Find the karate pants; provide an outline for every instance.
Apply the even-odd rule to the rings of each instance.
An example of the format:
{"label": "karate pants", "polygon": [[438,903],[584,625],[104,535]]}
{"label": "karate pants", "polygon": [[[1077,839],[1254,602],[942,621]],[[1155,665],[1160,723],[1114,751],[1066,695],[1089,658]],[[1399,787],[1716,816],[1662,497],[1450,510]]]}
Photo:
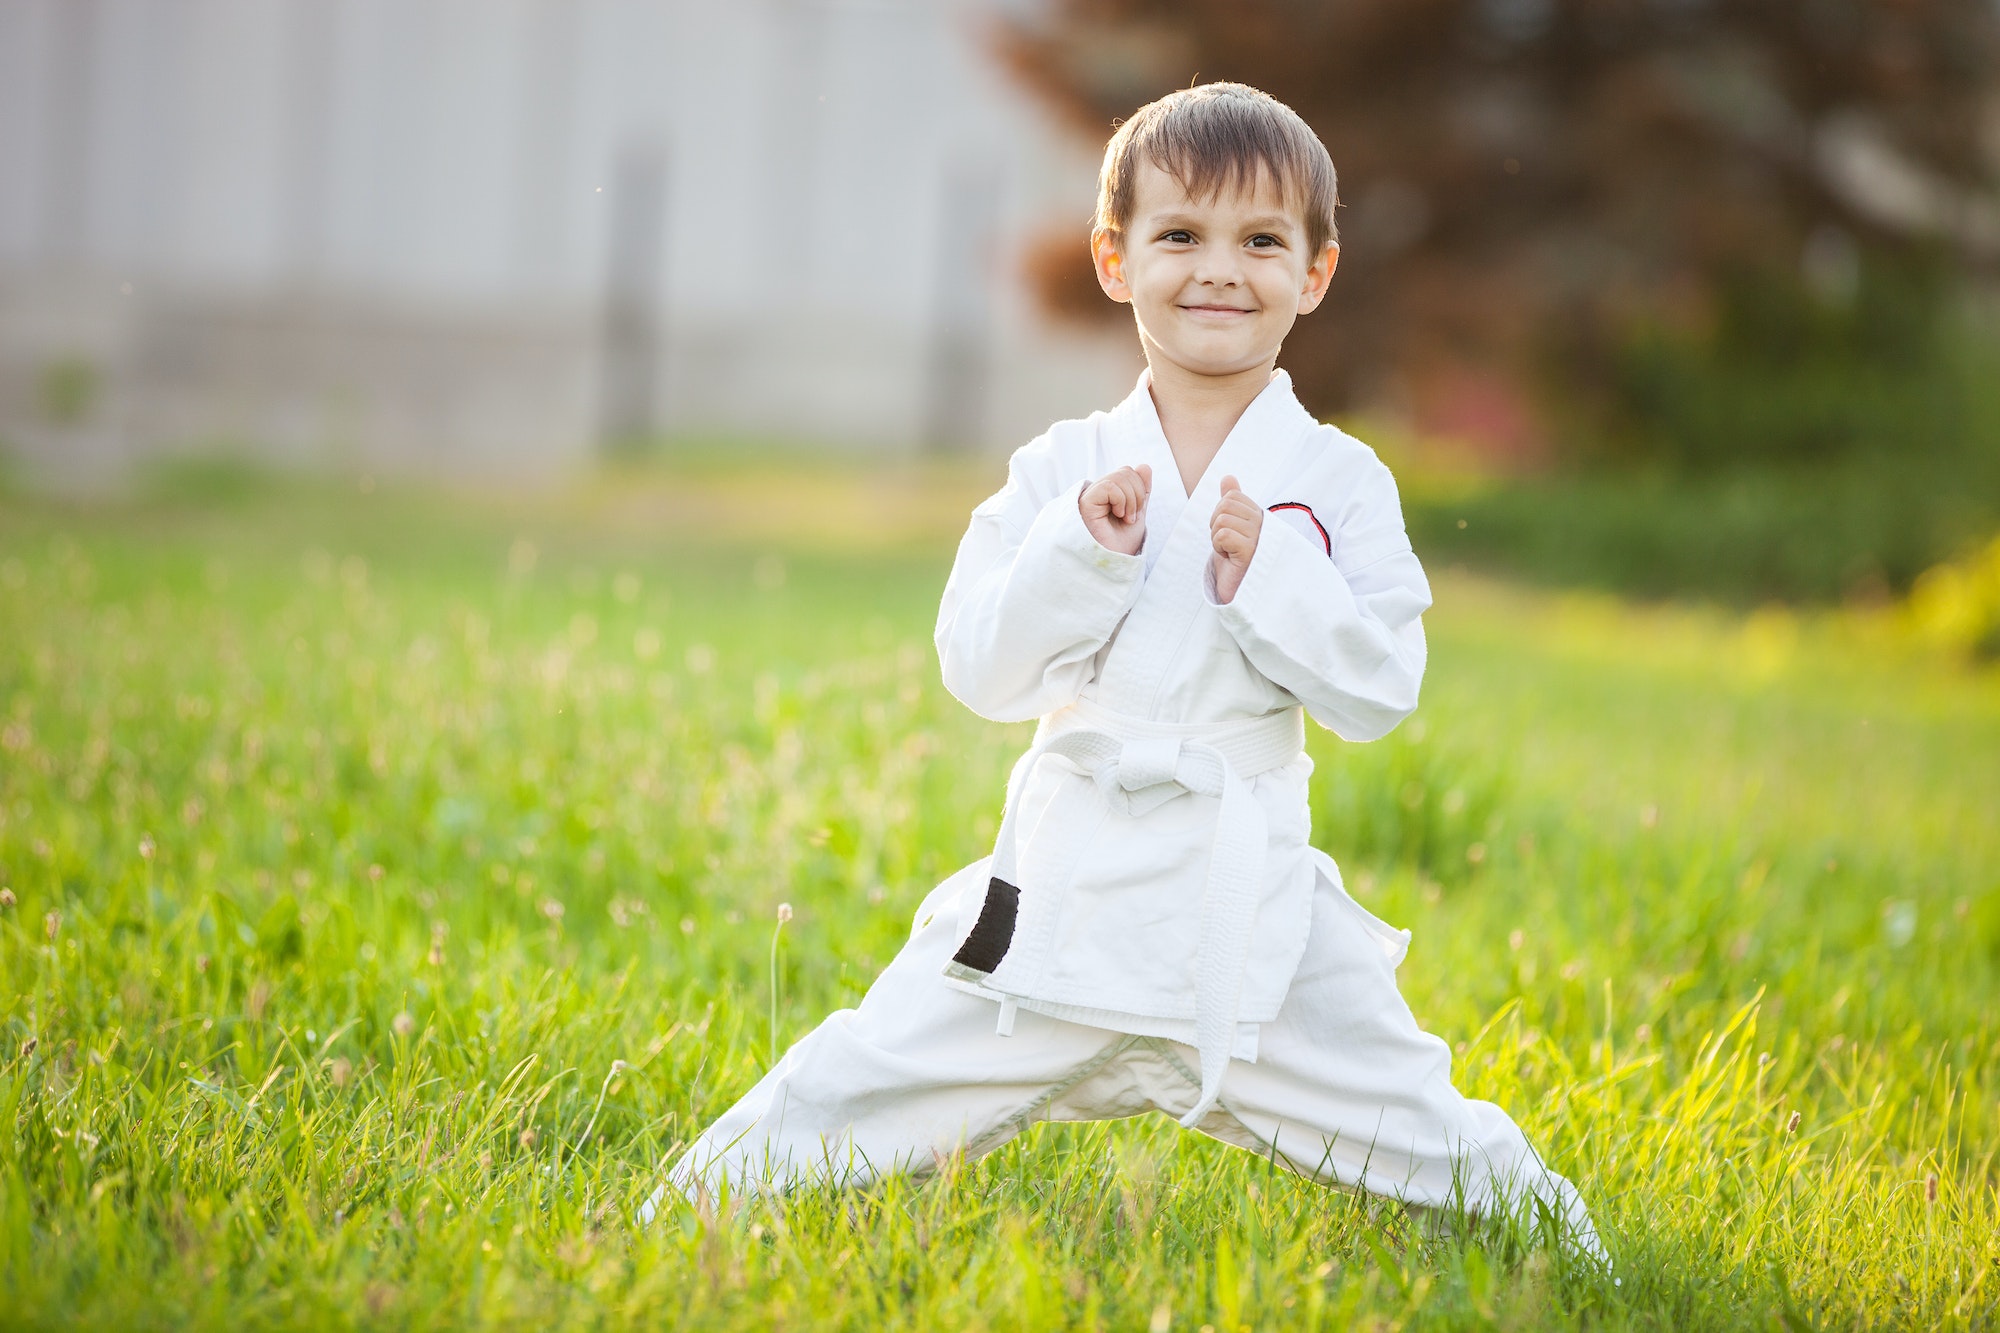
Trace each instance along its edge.
{"label": "karate pants", "polygon": [[[1178,1119],[1196,1104],[1200,1085],[1198,1052],[1173,1040],[1110,1031],[1018,1009],[1011,1036],[996,1033],[997,1003],[947,986],[940,972],[956,946],[957,913],[940,896],[958,886],[948,879],[918,911],[912,937],[854,1009],[834,1012],[689,1147],[639,1217],[649,1222],[669,1186],[690,1197],[778,1188],[807,1177],[858,1185],[890,1172],[928,1173],[954,1153],[969,1159],[990,1152],[1038,1122],[1113,1119],[1159,1110]],[[1217,1103],[1197,1128],[1315,1180],[1433,1207],[1459,1206],[1476,1215],[1529,1207],[1529,1194],[1552,1210],[1568,1241],[1603,1256],[1588,1212],[1570,1182],[1546,1168],[1507,1113],[1493,1103],[1465,1098],[1451,1085],[1448,1044],[1420,1030],[1396,985],[1393,965],[1354,901],[1321,874],[1317,882],[1308,946],[1276,1020],[1261,1027],[1255,1062],[1231,1061]]]}

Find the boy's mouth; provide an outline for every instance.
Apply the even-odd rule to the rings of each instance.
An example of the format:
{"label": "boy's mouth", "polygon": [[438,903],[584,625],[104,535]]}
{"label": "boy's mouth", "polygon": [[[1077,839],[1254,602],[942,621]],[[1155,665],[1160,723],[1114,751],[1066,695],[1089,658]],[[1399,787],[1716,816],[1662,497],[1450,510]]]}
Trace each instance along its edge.
{"label": "boy's mouth", "polygon": [[1253,313],[1251,308],[1212,304],[1201,304],[1197,305],[1182,305],[1180,308],[1193,314],[1224,317]]}

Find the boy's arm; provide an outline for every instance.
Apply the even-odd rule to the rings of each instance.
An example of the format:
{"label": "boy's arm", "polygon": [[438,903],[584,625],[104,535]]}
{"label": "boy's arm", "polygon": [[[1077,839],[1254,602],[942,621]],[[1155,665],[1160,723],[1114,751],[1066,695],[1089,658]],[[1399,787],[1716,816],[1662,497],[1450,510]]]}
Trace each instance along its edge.
{"label": "boy's arm", "polygon": [[1352,742],[1380,738],[1415,709],[1427,655],[1420,614],[1431,605],[1430,587],[1405,533],[1392,477],[1379,464],[1363,478],[1361,503],[1347,505],[1330,560],[1324,548],[1281,521],[1263,521],[1256,549],[1230,602],[1218,603],[1211,561],[1204,595],[1254,666],[1299,699],[1316,722]]}
{"label": "boy's arm", "polygon": [[1088,677],[1092,659],[1136,601],[1143,582],[1144,559],[1106,549],[1086,528],[1078,503],[1086,481],[1075,481],[1044,501],[1030,482],[1022,451],[1012,460],[1008,485],[975,509],[945,588],[934,636],[946,688],[977,714],[996,721],[1027,721],[1074,701]]}

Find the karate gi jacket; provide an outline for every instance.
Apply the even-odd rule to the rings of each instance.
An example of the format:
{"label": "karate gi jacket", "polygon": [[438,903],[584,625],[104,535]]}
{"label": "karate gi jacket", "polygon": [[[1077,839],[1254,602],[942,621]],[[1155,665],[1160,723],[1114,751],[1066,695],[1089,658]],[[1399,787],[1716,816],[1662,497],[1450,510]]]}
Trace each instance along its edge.
{"label": "karate gi jacket", "polygon": [[[1014,767],[995,855],[970,867],[957,903],[961,946],[945,973],[949,984],[998,1000],[1000,1029],[1008,1032],[1016,1005],[1118,1031],[1169,1037],[1201,1049],[1204,1095],[1185,1123],[1196,1123],[1212,1103],[1228,1058],[1255,1060],[1257,1026],[1275,1019],[1306,945],[1316,873],[1340,886],[1337,867],[1309,843],[1308,775],[1300,711],[1349,741],[1380,738],[1415,708],[1427,651],[1420,618],[1432,594],[1406,534],[1392,474],[1365,444],[1309,416],[1281,370],[1245,411],[1189,496],[1156,414],[1146,373],[1117,408],[1057,424],[1013,454],[1005,486],[974,509],[942,598],[935,636],[945,686],[977,714],[996,721],[1042,720],[1035,743]],[[1088,532],[1078,507],[1082,489],[1120,466],[1152,465],[1143,547],[1135,556],[1108,550]],[[1209,522],[1226,474],[1266,510],[1258,545],[1231,602],[1216,601]],[[1399,962],[1408,937],[1362,913],[1387,953]]]}

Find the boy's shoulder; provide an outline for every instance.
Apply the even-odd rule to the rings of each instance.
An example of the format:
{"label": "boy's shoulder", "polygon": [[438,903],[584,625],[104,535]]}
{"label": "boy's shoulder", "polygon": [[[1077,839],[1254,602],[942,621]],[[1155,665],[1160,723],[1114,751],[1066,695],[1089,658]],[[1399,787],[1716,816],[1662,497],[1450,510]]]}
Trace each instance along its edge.
{"label": "boy's shoulder", "polygon": [[1310,539],[1317,539],[1343,571],[1412,549],[1403,522],[1399,492],[1391,469],[1369,445],[1335,425],[1316,421],[1304,434],[1291,465],[1269,479],[1268,494],[1256,496],[1271,517],[1288,523]]}
{"label": "boy's shoulder", "polygon": [[1012,452],[1008,460],[1008,475],[1005,485],[974,512],[992,511],[1024,496],[1038,506],[1080,479],[1093,479],[1110,468],[1105,466],[1110,432],[1106,429],[1116,409],[1099,410],[1081,418],[1059,420]]}
{"label": "boy's shoulder", "polygon": [[1350,487],[1361,481],[1394,489],[1393,472],[1371,446],[1334,424],[1315,421],[1306,433],[1305,444],[1300,455],[1299,481],[1321,486]]}

